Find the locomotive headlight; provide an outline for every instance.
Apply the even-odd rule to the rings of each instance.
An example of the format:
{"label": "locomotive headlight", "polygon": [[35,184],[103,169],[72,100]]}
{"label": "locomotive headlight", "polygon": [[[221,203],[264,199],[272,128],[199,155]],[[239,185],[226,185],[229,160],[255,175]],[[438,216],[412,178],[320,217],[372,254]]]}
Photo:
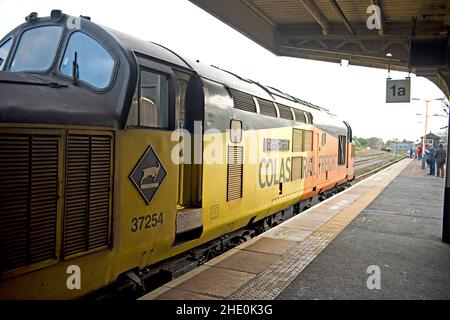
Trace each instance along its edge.
{"label": "locomotive headlight", "polygon": [[31,13],[27,16],[25,17],[25,21],[29,23],[33,22],[38,20],[38,14],[37,12],[33,12]]}
{"label": "locomotive headlight", "polygon": [[50,14],[52,21],[57,22],[59,22],[63,16],[63,14],[61,10],[51,10],[51,16]]}

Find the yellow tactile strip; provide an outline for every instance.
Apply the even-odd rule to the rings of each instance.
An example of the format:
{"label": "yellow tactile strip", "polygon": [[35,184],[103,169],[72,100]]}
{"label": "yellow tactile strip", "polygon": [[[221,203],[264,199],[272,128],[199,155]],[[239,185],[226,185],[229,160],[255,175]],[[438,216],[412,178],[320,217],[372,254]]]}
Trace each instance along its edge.
{"label": "yellow tactile strip", "polygon": [[[409,164],[411,160],[404,160],[361,182],[280,225],[261,235],[210,261],[206,264],[166,284],[162,287],[146,295],[140,299],[236,299],[244,300],[261,299],[268,300],[276,298],[302,271],[356,216],[377,197],[386,186]],[[265,264],[265,268],[245,264],[246,259],[260,259]],[[217,278],[228,278],[222,281]]]}
{"label": "yellow tactile strip", "polygon": [[[284,288],[288,286],[318,254],[367,206],[381,193],[381,191],[410,163],[405,161],[398,165],[394,168],[390,168],[373,178],[374,181],[381,177],[376,186],[370,188],[358,199],[345,208],[323,225],[312,232],[310,236],[288,251],[278,260],[250,281],[245,284],[227,299],[244,299],[248,300],[257,299],[270,300],[276,298]],[[361,187],[371,185],[371,181],[367,181],[366,184],[361,183]],[[345,193],[340,195],[345,197]]]}

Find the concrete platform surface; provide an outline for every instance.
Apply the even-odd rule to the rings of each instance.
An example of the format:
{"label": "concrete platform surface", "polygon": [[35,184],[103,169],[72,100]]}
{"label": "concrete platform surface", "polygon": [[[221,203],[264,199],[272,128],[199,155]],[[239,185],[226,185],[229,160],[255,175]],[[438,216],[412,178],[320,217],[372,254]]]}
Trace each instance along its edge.
{"label": "concrete platform surface", "polygon": [[[294,281],[281,292],[277,299],[450,299],[450,246],[441,242],[444,182],[442,178],[426,176],[427,170],[421,170],[419,161],[414,161],[328,246]],[[368,289],[367,280],[375,272],[368,266],[378,266],[380,271],[379,288]],[[368,281],[374,286],[373,277]]]}
{"label": "concrete platform surface", "polygon": [[[376,174],[261,235],[256,237],[144,296],[140,299],[178,299],[185,300],[210,299],[247,300],[298,299],[431,298],[450,298],[450,247],[440,241],[443,189],[444,179],[424,176],[417,163],[408,159],[400,162]],[[381,289],[368,289],[366,283],[369,276],[366,269],[370,266],[379,266]]]}

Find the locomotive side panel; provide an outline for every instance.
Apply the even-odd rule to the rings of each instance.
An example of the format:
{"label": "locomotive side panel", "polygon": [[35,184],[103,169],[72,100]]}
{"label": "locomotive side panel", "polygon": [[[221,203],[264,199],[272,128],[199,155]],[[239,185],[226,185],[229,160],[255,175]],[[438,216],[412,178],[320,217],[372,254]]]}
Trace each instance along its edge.
{"label": "locomotive side panel", "polygon": [[[338,164],[339,135],[346,135],[340,126],[330,127],[322,125],[328,131],[323,131],[310,124],[301,125],[295,122],[236,109],[233,105],[233,100],[225,87],[215,82],[204,79],[206,102],[205,121],[207,128],[213,130],[219,128],[217,133],[205,134],[205,150],[212,149],[208,146],[219,146],[219,163],[208,164],[204,166],[204,181],[203,206],[206,230],[221,230],[217,233],[229,232],[282,210],[300,201],[314,196],[346,181],[346,162]],[[229,158],[230,150],[240,150],[243,165],[240,170],[232,172],[240,185],[237,196],[229,199],[229,189],[235,187],[229,176]],[[236,142],[232,141],[234,133],[231,129],[233,120],[239,122],[242,129],[241,133],[242,139]],[[295,139],[295,132],[300,132],[300,138]]]}

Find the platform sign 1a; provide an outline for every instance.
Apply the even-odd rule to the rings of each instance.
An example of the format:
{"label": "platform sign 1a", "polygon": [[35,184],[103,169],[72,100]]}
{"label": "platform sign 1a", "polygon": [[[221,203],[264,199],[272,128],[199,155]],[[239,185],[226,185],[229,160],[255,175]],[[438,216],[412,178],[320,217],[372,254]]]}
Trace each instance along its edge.
{"label": "platform sign 1a", "polygon": [[386,103],[409,103],[411,94],[410,85],[411,81],[408,79],[397,80],[387,79],[386,88]]}

